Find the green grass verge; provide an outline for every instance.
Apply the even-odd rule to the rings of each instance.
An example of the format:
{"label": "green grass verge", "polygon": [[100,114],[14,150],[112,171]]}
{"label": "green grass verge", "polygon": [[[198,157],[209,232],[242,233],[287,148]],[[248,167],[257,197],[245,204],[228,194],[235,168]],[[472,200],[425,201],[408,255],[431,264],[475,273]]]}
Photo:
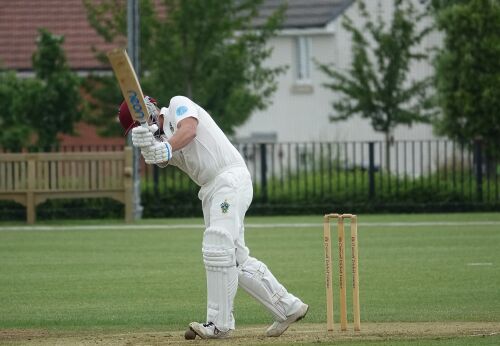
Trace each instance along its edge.
{"label": "green grass verge", "polygon": [[[117,224],[117,228],[101,230],[78,230],[64,227],[93,223],[72,222],[47,230],[0,231],[0,328],[37,328],[65,330],[112,329],[155,329],[180,330],[191,320],[203,320],[205,315],[205,277],[201,255],[202,219],[141,220],[137,225],[160,224],[195,224],[201,227],[194,229],[125,228],[115,221],[105,221],[109,225]],[[500,321],[500,298],[497,291],[500,286],[500,226],[473,222],[500,220],[500,214],[477,214],[385,215],[361,216],[359,221],[361,312],[362,320],[373,322],[412,321]],[[265,262],[289,291],[299,296],[312,307],[307,322],[322,323],[325,319],[325,303],[321,217],[298,217],[248,218],[247,224],[270,224],[262,228],[248,228],[245,238],[254,256]],[[270,315],[244,292],[239,292],[236,299],[235,314],[238,325],[264,324],[270,322]],[[387,222],[429,222],[433,221],[464,222],[460,225],[389,226]],[[272,227],[274,223],[312,224],[291,228]],[[434,345],[448,345],[447,340],[436,340]],[[484,346],[491,340],[499,341],[497,337],[484,339]]]}

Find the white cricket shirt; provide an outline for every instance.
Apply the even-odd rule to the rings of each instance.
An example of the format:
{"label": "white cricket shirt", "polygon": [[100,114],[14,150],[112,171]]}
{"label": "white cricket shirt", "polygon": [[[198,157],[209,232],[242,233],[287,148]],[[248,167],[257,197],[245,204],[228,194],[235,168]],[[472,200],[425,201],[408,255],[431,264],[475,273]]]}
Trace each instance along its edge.
{"label": "white cricket shirt", "polygon": [[170,101],[169,108],[162,108],[161,112],[164,116],[163,130],[168,140],[177,130],[177,124],[182,120],[188,117],[193,117],[198,119],[197,133],[193,141],[183,148],[174,152],[169,164],[179,167],[183,171],[199,186],[203,186],[209,182],[220,173],[232,167],[236,167],[241,166],[246,167],[244,160],[237,150],[207,112],[201,107],[186,97],[182,96],[175,96]]}

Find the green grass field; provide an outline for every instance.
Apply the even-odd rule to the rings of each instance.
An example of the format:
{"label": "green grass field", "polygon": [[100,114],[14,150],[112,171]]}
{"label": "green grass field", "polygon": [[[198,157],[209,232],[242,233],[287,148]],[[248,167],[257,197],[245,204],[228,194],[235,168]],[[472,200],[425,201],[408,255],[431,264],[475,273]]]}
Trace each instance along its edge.
{"label": "green grass field", "polygon": [[[264,261],[289,291],[300,297],[311,306],[305,321],[289,332],[294,337],[280,342],[303,344],[380,345],[500,345],[500,214],[477,214],[389,215],[359,215],[359,232],[360,293],[362,329],[360,336],[350,331],[345,337],[337,330],[332,337],[325,332],[326,317],[321,216],[247,218],[246,241],[254,256]],[[124,344],[117,335],[139,335],[138,344],[184,343],[179,333],[192,320],[205,320],[205,277],[201,253],[202,219],[143,220],[132,226],[114,222],[95,222],[41,223],[33,229],[19,224],[0,224],[0,343],[25,344],[36,341],[50,343],[61,338],[69,343],[84,344],[85,336],[101,335],[109,344]],[[270,340],[252,334],[262,333],[271,319],[261,306],[242,291],[237,294],[234,312],[238,328],[249,334],[238,339],[240,344],[278,344],[282,338]],[[431,329],[473,322],[468,330],[441,333],[411,332],[414,325]],[[335,289],[336,314],[334,321],[339,322],[337,294]],[[378,329],[388,327],[391,331],[385,334]]]}

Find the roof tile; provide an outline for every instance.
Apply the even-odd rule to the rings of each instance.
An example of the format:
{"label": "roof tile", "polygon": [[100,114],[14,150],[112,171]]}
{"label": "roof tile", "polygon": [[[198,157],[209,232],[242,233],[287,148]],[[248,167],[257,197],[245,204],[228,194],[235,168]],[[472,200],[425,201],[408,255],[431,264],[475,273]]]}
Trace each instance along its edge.
{"label": "roof tile", "polygon": [[[108,68],[96,59],[91,47],[94,46],[101,50],[108,50],[117,45],[106,43],[89,24],[86,17],[86,11],[81,0],[10,0],[3,1],[0,10],[0,65],[9,69],[26,70],[32,70],[32,55],[36,49],[36,39],[38,35],[38,28],[44,27],[54,34],[63,35],[65,39],[63,46],[67,56],[69,64],[74,70],[90,70]],[[258,26],[263,24],[264,20],[284,2],[288,1],[288,8],[283,28],[296,28],[323,27],[340,14],[351,4],[354,0],[266,0],[262,5],[260,16],[254,20],[254,25]],[[160,1],[156,0],[160,9]]]}
{"label": "roof tile", "polygon": [[45,28],[54,34],[65,36],[64,47],[70,66],[77,70],[100,69],[106,67],[96,59],[91,49],[92,45],[105,50],[110,49],[117,45],[106,43],[87,22],[86,13],[81,0],[18,0],[16,1],[4,1],[0,10],[0,61],[1,66],[11,69],[24,70],[32,70],[32,55],[36,49],[36,40],[39,28]]}

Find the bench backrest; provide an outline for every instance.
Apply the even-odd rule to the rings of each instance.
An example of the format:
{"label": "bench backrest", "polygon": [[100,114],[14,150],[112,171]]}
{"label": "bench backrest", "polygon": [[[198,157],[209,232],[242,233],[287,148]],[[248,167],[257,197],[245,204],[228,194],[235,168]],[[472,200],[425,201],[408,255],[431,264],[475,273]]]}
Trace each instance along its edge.
{"label": "bench backrest", "polygon": [[[129,147],[122,151],[96,152],[23,153],[18,154],[10,153],[0,153],[0,199],[11,199],[26,206],[29,214],[30,207],[34,207],[49,198],[69,198],[110,197],[116,199],[126,204],[126,209],[131,198],[132,178],[132,151]],[[130,216],[126,210],[126,219]],[[30,222],[30,214],[27,221]]]}

